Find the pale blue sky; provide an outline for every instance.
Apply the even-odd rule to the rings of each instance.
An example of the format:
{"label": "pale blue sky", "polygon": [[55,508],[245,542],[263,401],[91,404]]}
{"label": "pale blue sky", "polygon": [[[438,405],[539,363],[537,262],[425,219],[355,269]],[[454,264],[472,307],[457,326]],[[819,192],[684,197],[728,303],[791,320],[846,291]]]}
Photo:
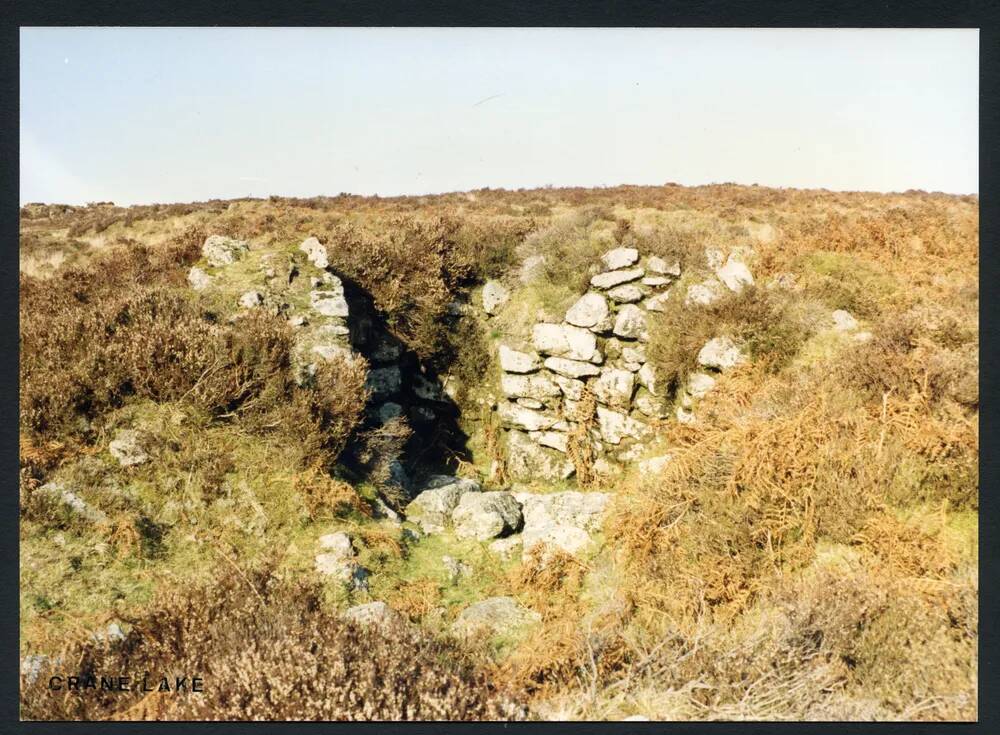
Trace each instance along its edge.
{"label": "pale blue sky", "polygon": [[973,30],[332,29],[51,29],[21,29],[21,201],[149,203],[270,195],[419,194],[493,187],[735,182],[773,186],[885,191],[919,188],[957,193],[978,193],[978,32]]}

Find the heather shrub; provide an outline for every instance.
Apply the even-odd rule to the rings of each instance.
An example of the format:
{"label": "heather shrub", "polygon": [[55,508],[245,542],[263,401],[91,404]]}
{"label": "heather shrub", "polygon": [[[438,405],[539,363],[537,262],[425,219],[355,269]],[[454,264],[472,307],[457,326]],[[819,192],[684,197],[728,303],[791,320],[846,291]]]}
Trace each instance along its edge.
{"label": "heather shrub", "polygon": [[459,378],[463,389],[479,384],[486,373],[491,361],[490,348],[484,330],[479,322],[472,318],[465,317],[458,320],[447,334],[447,345],[437,367],[440,369],[445,368],[452,374]]}
{"label": "heather shrub", "polygon": [[281,390],[288,364],[289,342],[288,327],[276,318],[257,314],[246,317],[244,323],[224,327],[207,321],[185,296],[163,289],[136,289],[118,298],[109,297],[56,311],[44,330],[38,322],[42,314],[31,313],[22,324],[21,392],[23,425],[34,431],[71,429],[79,417],[91,419],[132,395],[159,400],[172,400],[189,397],[212,411],[228,411],[252,397],[260,398]]}
{"label": "heather shrub", "polygon": [[845,354],[838,368],[844,381],[860,390],[870,398],[880,400],[887,394],[905,397],[921,393],[929,402],[940,403],[946,398],[969,408],[978,407],[978,338],[965,327],[960,327],[954,314],[926,308],[915,308],[902,312],[890,312],[874,327],[873,338]]}
{"label": "heather shrub", "polygon": [[470,217],[460,220],[460,225],[453,236],[456,244],[456,250],[461,253],[462,259],[470,263],[477,280],[483,281],[487,279],[504,277],[517,264],[519,247],[527,235],[535,229],[536,225],[534,219],[521,217],[503,217],[477,218]]}
{"label": "heather shrub", "polygon": [[326,468],[332,468],[350,441],[356,428],[361,424],[368,395],[366,386],[367,364],[364,358],[336,356],[332,359],[319,363],[310,385],[301,387],[289,381],[284,383],[285,390],[268,404],[263,404],[256,410],[248,411],[243,420],[249,428],[283,437],[301,447],[304,465],[318,464]]}
{"label": "heather shrub", "polygon": [[365,480],[373,485],[395,508],[401,508],[409,498],[398,480],[398,476],[394,471],[394,467],[402,468],[401,460],[406,444],[414,434],[404,417],[396,417],[379,426],[359,432],[352,447],[352,458],[363,474]]}
{"label": "heather shrub", "polygon": [[[360,422],[367,395],[364,384],[368,366],[361,360],[334,360],[320,366],[310,386],[298,387],[292,378],[290,364],[291,333],[283,319],[260,310],[241,315],[234,323],[218,324],[207,318],[187,295],[166,288],[137,288],[120,296],[102,295],[80,303],[71,298],[60,306],[27,312],[22,322],[20,399],[22,428],[28,433],[88,437],[90,422],[131,397],[165,401],[186,400],[217,416],[239,413],[251,430],[285,433],[301,442],[313,459],[332,466]],[[47,329],[39,323],[48,311]]]}
{"label": "heather shrub", "polygon": [[683,271],[704,265],[704,248],[700,237],[694,232],[674,226],[663,225],[655,227],[646,226],[638,227],[629,227],[624,232],[620,243],[624,246],[637,248],[641,254],[662,257],[669,263],[678,262]]}
{"label": "heather shrub", "polygon": [[[590,270],[598,262],[601,254],[615,245],[611,227],[604,228],[615,218],[607,211],[599,211],[591,209],[564,214],[552,220],[550,224],[532,233],[525,239],[524,249],[527,254],[545,256],[543,273],[550,284],[566,287],[575,292],[586,291],[591,275]],[[607,215],[607,219],[602,218],[601,214]]]}
{"label": "heather shrub", "polygon": [[[199,382],[222,366],[222,343],[215,338],[221,331],[198,314],[181,295],[160,290],[128,294],[122,304],[111,311],[103,329],[107,337],[107,355],[92,377],[92,382],[104,381],[111,402],[123,395],[135,394],[155,400],[173,400],[190,391],[196,391],[212,407],[228,405],[226,386],[220,383],[214,391],[202,391]],[[234,393],[239,391],[241,380],[237,377],[230,387]]]}
{"label": "heather shrub", "polygon": [[781,369],[796,353],[812,332],[812,326],[802,313],[797,311],[789,296],[777,292],[749,286],[739,294],[729,294],[707,306],[695,304],[673,304],[672,309],[652,320],[649,350],[650,359],[661,372],[668,384],[679,386],[696,367],[697,355],[704,344],[714,337],[729,336],[740,341],[751,358],[775,372]]}
{"label": "heather shrub", "polygon": [[329,458],[335,459],[346,444],[354,428],[359,424],[368,396],[365,386],[367,366],[363,360],[343,358],[332,360],[317,367],[312,390],[308,393],[311,405],[311,415],[315,426],[322,437],[322,445]]}
{"label": "heather shrub", "polygon": [[845,382],[860,391],[868,398],[881,400],[882,396],[891,392],[907,397],[917,386],[918,377],[909,358],[911,352],[917,347],[918,325],[911,319],[902,318],[900,314],[893,314],[876,325],[872,339],[856,347],[845,355],[840,366],[840,372]]}
{"label": "heather shrub", "polygon": [[60,670],[86,676],[126,675],[139,682],[143,676],[202,676],[205,692],[147,696],[141,692],[49,691],[48,674],[44,672],[33,685],[22,679],[21,717],[30,720],[365,720],[524,719],[527,709],[513,697],[492,687],[485,675],[460,649],[402,623],[389,629],[359,627],[323,610],[321,589],[306,583],[285,583],[269,571],[225,575],[207,588],[169,595],[161,606],[129,622],[131,629],[122,643],[80,643],[63,650]]}
{"label": "heather shrub", "polygon": [[451,237],[455,227],[453,223],[443,220],[425,221],[414,218],[395,218],[385,223],[383,227],[361,227],[351,224],[335,224],[326,237],[333,268],[356,282],[370,294],[389,327],[422,360],[430,360],[443,349],[446,341],[442,324],[456,288],[472,276],[472,267],[457,252]]}
{"label": "heather shrub", "polygon": [[[146,297],[149,308],[162,308],[169,317],[181,319],[184,307],[161,291],[158,296],[149,296],[145,289],[183,282],[183,266],[198,257],[200,232],[187,230],[159,250],[141,246],[111,249],[94,256],[88,264],[61,269],[49,278],[20,277],[20,389],[22,426],[36,432],[50,428],[57,433],[73,426],[78,432],[77,417],[89,418],[106,406],[120,401],[119,388],[129,379],[107,342],[116,335],[116,321],[127,314],[128,305],[135,307]],[[204,329],[196,328],[188,338],[195,341],[204,336]]]}
{"label": "heather shrub", "polygon": [[933,399],[938,401],[947,398],[969,409],[979,409],[979,351],[977,345],[968,344],[954,350],[944,349],[931,355],[928,360],[927,371],[929,387]]}

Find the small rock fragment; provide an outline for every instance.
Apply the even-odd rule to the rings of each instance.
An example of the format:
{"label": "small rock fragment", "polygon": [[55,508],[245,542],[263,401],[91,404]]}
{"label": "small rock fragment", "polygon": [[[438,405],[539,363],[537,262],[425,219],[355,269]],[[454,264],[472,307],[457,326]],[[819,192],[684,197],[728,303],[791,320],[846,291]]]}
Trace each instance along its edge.
{"label": "small rock fragment", "polygon": [[264,299],[260,291],[252,290],[242,294],[239,299],[239,305],[243,308],[249,309],[257,307],[264,303]]}
{"label": "small rock fragment", "polygon": [[600,258],[607,270],[616,270],[629,267],[638,261],[638,250],[634,248],[624,247],[619,247],[604,253]]}
{"label": "small rock fragment", "polygon": [[672,459],[672,455],[666,454],[642,460],[638,464],[638,470],[645,475],[656,475],[663,471]]}
{"label": "small rock fragment", "polygon": [[565,492],[540,494],[520,493],[515,495],[521,503],[524,520],[524,528],[521,535],[523,547],[526,551],[539,544],[545,544],[576,555],[592,542],[591,534],[599,530],[611,497],[605,493],[570,491]]}
{"label": "small rock fragment", "polygon": [[446,571],[448,581],[450,585],[455,585],[463,578],[471,575],[472,571],[472,567],[460,559],[456,559],[450,556],[446,555],[441,558]]}
{"label": "small rock fragment", "polygon": [[38,487],[35,491],[53,500],[61,502],[78,515],[89,522],[99,524],[107,522],[108,518],[104,512],[89,505],[75,492],[56,482],[50,482]]}
{"label": "small rock fragment", "polygon": [[522,263],[518,275],[520,282],[525,285],[529,285],[541,278],[544,273],[545,259],[543,255],[528,256]]}
{"label": "small rock fragment", "polygon": [[663,258],[656,256],[650,256],[646,263],[646,268],[651,272],[655,274],[671,276],[675,277],[680,276],[681,272],[680,264],[676,261],[669,263]]}
{"label": "small rock fragment", "polygon": [[323,316],[346,318],[349,314],[349,308],[343,293],[339,293],[335,291],[323,291],[315,290],[310,292],[310,298],[312,309]]}
{"label": "small rock fragment", "polygon": [[299,250],[306,254],[307,259],[318,268],[325,269],[329,266],[328,252],[325,246],[315,237],[309,237],[300,244]]}
{"label": "small rock fragment", "polygon": [[231,264],[241,259],[249,250],[249,246],[247,242],[217,235],[210,235],[202,246],[202,253],[210,266],[219,267]]}
{"label": "small rock fragment", "polygon": [[533,344],[540,353],[573,359],[586,361],[592,358],[596,349],[596,337],[592,332],[586,329],[568,324],[553,324],[541,323],[534,326],[532,333]]}
{"label": "small rock fragment", "polygon": [[613,332],[620,337],[631,339],[648,340],[647,324],[645,312],[633,304],[626,304],[619,309],[615,322]]}
{"label": "small rock fragment", "polygon": [[349,558],[354,556],[354,551],[350,537],[345,532],[336,532],[321,536],[318,541],[320,548],[335,554],[338,554],[344,558]]}
{"label": "small rock fragment", "polygon": [[609,271],[592,276],[590,283],[596,288],[605,290],[621,284],[640,279],[645,273],[644,268],[634,268],[630,269]]}
{"label": "small rock fragment", "polygon": [[858,320],[845,310],[835,310],[832,314],[832,318],[834,325],[834,329],[839,332],[853,331],[858,328]]}
{"label": "small rock fragment", "polygon": [[507,445],[509,473],[514,479],[532,481],[542,480],[555,481],[569,478],[575,471],[574,465],[562,454],[557,451],[545,448],[534,442],[522,431],[509,431]]}
{"label": "small rock fragment", "polygon": [[511,398],[529,398],[544,402],[548,399],[559,396],[561,392],[559,385],[546,374],[538,375],[501,375],[501,388],[505,395]]}
{"label": "small rock fragment", "polygon": [[540,360],[538,354],[533,352],[530,353],[516,350],[504,345],[500,345],[498,350],[501,369],[509,373],[517,373],[522,374],[536,371],[540,365]]}
{"label": "small rock fragment", "polygon": [[641,279],[642,285],[656,288],[659,287],[668,285],[672,282],[671,278],[664,276],[647,276]]}
{"label": "small rock fragment", "polygon": [[212,283],[212,278],[203,270],[196,266],[192,266],[188,274],[187,279],[189,283],[196,291],[200,291],[208,287]]}
{"label": "small rock fragment", "polygon": [[461,612],[452,627],[453,632],[462,637],[483,634],[507,634],[525,626],[540,622],[541,618],[540,614],[518,604],[512,597],[493,597],[471,605]]}
{"label": "small rock fragment", "polygon": [[520,506],[509,492],[500,491],[463,494],[452,514],[452,520],[456,535],[463,538],[475,538],[482,541],[519,531],[522,520]]}
{"label": "small rock fragment", "polygon": [[397,364],[390,366],[378,368],[370,370],[366,378],[366,385],[375,397],[385,397],[398,393],[402,384],[402,377],[400,369]]}
{"label": "small rock fragment", "polygon": [[694,398],[703,398],[714,386],[716,381],[714,377],[706,373],[700,372],[690,373],[688,380],[687,389],[688,394]]}
{"label": "small rock fragment", "polygon": [[522,545],[522,537],[518,534],[495,540],[489,544],[489,549],[503,559],[508,560],[518,553]]}
{"label": "small rock fragment", "polygon": [[501,403],[498,407],[497,414],[504,426],[522,429],[529,431],[537,431],[549,428],[558,421],[558,417],[552,414],[548,414],[511,403]]}
{"label": "small rock fragment", "polygon": [[145,463],[150,459],[148,453],[143,449],[139,432],[132,430],[118,430],[114,439],[109,444],[109,451],[122,467],[127,467]]}
{"label": "small rock fragment", "polygon": [[542,446],[552,448],[565,454],[568,450],[568,436],[566,433],[554,430],[534,432],[529,436]]}
{"label": "small rock fragment", "polygon": [[688,289],[685,299],[686,305],[697,305],[706,306],[710,305],[719,299],[722,294],[722,284],[717,280],[713,278],[700,283],[691,285]]}
{"label": "small rock fragment", "polygon": [[623,439],[627,437],[639,439],[644,437],[648,433],[649,427],[623,413],[598,405],[596,409],[601,436],[605,442],[615,445],[620,444]]}
{"label": "small rock fragment", "polygon": [[662,395],[663,386],[660,385],[656,369],[648,362],[638,371],[637,378],[641,385],[645,387],[652,395],[657,396]]}
{"label": "small rock fragment", "polygon": [[595,397],[600,402],[608,405],[626,408],[631,401],[634,390],[634,384],[635,376],[630,371],[613,368],[604,368],[600,375],[592,384]]}
{"label": "small rock fragment", "polygon": [[634,284],[625,284],[611,289],[607,293],[609,298],[618,303],[634,303],[643,299],[644,291]]}
{"label": "small rock fragment", "polygon": [[495,315],[506,304],[510,297],[510,291],[506,288],[497,280],[488,280],[484,286],[482,292],[482,303],[484,311],[489,315]]}
{"label": "small rock fragment", "polygon": [[642,305],[646,310],[656,312],[667,312],[667,304],[669,297],[669,290],[645,300]]}
{"label": "small rock fragment", "polygon": [[746,286],[750,286],[754,284],[754,279],[747,266],[740,260],[735,258],[731,255],[724,266],[716,269],[716,274],[720,281],[731,291],[735,293],[740,293]]}
{"label": "small rock fragment", "polygon": [[452,512],[464,494],[481,491],[480,484],[472,480],[440,475],[432,477],[424,484],[423,488],[407,506],[405,510],[407,519],[416,523],[426,533],[440,533],[450,521]]}
{"label": "small rock fragment", "polygon": [[572,378],[578,378],[600,374],[600,368],[589,362],[585,362],[559,357],[548,357],[544,363],[545,367],[565,377]]}
{"label": "small rock fragment", "polygon": [[704,345],[697,357],[698,364],[722,371],[733,367],[745,361],[745,355],[730,337],[716,337]]}
{"label": "small rock fragment", "polygon": [[364,627],[389,627],[403,622],[402,616],[383,601],[374,602],[352,606],[344,612],[344,617],[355,624]]}
{"label": "small rock fragment", "polygon": [[566,313],[565,318],[568,323],[577,327],[590,328],[595,327],[608,317],[609,311],[607,300],[601,294],[594,292],[588,292],[575,302]]}

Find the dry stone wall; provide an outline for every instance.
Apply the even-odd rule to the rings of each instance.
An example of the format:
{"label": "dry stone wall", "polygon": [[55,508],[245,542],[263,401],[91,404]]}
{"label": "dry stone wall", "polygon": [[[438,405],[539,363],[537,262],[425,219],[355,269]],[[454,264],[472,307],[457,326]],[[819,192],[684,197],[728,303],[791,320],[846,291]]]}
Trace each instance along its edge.
{"label": "dry stone wall", "polygon": [[640,459],[655,422],[672,418],[684,422],[694,421],[693,404],[713,388],[716,374],[743,362],[745,358],[738,344],[724,336],[709,341],[697,356],[702,370],[693,374],[677,394],[673,412],[668,412],[664,385],[647,357],[650,323],[674,303],[709,304],[727,291],[738,292],[754,281],[740,251],[726,257],[711,247],[705,253],[711,275],[706,280],[690,283],[681,295],[674,293],[682,274],[680,264],[655,256],[643,257],[636,248],[618,247],[601,256],[600,270],[590,278],[589,289],[567,309],[561,320],[542,320],[534,325],[528,340],[499,344],[497,356],[501,370],[500,387],[504,397],[496,412],[506,433],[507,471],[514,480],[556,480],[570,478],[585,454],[597,474],[614,473],[618,465]]}
{"label": "dry stone wall", "polygon": [[[706,249],[707,277],[682,276],[680,263],[619,246],[603,254],[586,290],[558,318],[542,317],[525,335],[500,342],[495,356],[501,372],[495,415],[503,429],[507,476],[516,481],[556,481],[570,478],[584,464],[597,474],[614,474],[623,465],[643,458],[656,421],[695,421],[694,403],[714,387],[717,374],[745,361],[741,346],[724,334],[707,342],[696,357],[702,369],[692,374],[668,407],[666,389],[647,356],[650,326],[660,313],[684,303],[709,304],[727,291],[738,292],[754,281],[741,252],[735,251],[726,258],[719,250]],[[401,415],[419,437],[439,435],[446,424],[454,424],[459,444],[465,436],[457,426],[477,423],[478,407],[461,422],[457,378],[431,375],[388,329],[368,294],[330,270],[327,249],[317,238],[308,238],[293,250],[260,251],[251,243],[213,235],[204,243],[202,260],[191,269],[188,281],[195,290],[210,292],[221,287],[237,312],[265,308],[285,316],[295,333],[293,362],[299,381],[308,382],[322,361],[361,355],[368,361],[369,425],[381,425]],[[516,293],[493,280],[482,289],[482,304],[487,320],[503,310]],[[393,470],[394,483],[411,490],[406,470],[397,463]],[[455,303],[451,319],[461,319],[469,307]]]}
{"label": "dry stone wall", "polygon": [[681,275],[680,265],[654,256],[642,258],[636,248],[618,247],[601,256],[602,270],[590,279],[590,289],[571,305],[561,320],[534,324],[528,344],[500,344],[498,354],[504,399],[496,411],[506,432],[508,471],[517,480],[569,478],[575,470],[571,444],[589,441],[599,469],[610,461],[629,461],[650,433],[652,420],[665,418],[662,388],[646,358],[650,316],[666,308],[671,286]]}

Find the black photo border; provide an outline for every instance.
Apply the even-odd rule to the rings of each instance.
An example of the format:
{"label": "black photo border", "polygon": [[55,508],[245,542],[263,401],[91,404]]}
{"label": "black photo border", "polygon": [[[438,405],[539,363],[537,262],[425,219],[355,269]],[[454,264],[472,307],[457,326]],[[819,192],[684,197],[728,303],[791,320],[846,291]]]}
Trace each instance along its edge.
{"label": "black photo border", "polygon": [[[670,733],[713,732],[915,733],[996,731],[1000,723],[997,717],[997,619],[998,519],[996,441],[989,427],[995,425],[998,380],[989,368],[998,363],[998,326],[990,317],[1000,306],[995,285],[1000,274],[1000,258],[995,250],[999,226],[997,197],[1000,46],[1000,4],[995,0],[881,1],[807,0],[715,0],[688,2],[517,0],[481,3],[434,0],[428,2],[339,0],[277,3],[273,0],[150,2],[130,0],[34,0],[30,2],[1,1],[0,6],[0,144],[2,207],[0,211],[0,301],[7,316],[0,324],[0,387],[0,449],[3,466],[0,519],[0,732],[77,733],[142,733],[181,730],[194,733],[297,732],[301,731],[390,733],[487,732]],[[18,354],[19,28],[29,26],[342,26],[561,27],[980,28],[980,283],[988,286],[980,292],[980,376],[981,414],[980,483],[980,598],[979,723],[769,723],[765,722],[691,723],[632,722],[568,723],[61,723],[20,722],[18,711],[19,630],[18,625]]]}

